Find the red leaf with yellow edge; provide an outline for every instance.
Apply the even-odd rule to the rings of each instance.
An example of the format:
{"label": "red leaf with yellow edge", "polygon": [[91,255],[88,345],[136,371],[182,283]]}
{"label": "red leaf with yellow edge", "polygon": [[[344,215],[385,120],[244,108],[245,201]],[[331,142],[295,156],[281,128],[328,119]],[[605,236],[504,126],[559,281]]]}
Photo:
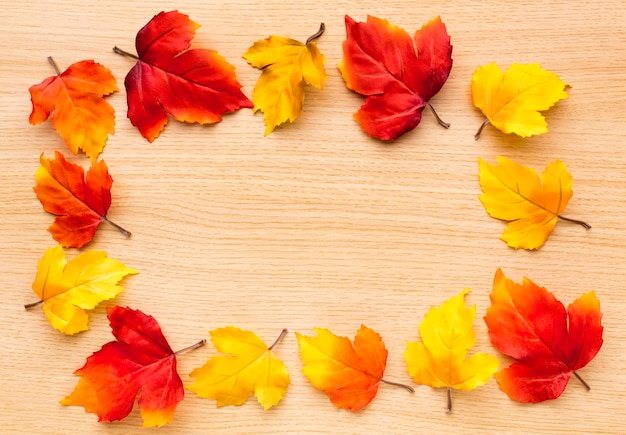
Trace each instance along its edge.
{"label": "red leaf with yellow edge", "polygon": [[403,387],[409,391],[413,392],[411,387],[384,380],[383,377],[388,353],[379,334],[363,325],[358,331],[353,344],[348,338],[338,336],[326,329],[320,328],[315,328],[317,335],[312,337],[302,335],[296,332],[301,356],[304,366],[301,370],[314,387],[324,392],[337,407],[355,411],[359,411],[368,405],[376,395],[381,382]]}
{"label": "red leaf with yellow edge", "polygon": [[447,412],[452,411],[451,389],[469,391],[487,383],[498,368],[499,362],[494,356],[484,353],[476,353],[467,359],[467,354],[476,341],[475,333],[472,326],[475,318],[476,305],[469,308],[465,305],[464,297],[470,290],[466,289],[459,294],[446,301],[438,307],[431,307],[420,324],[421,342],[409,342],[404,355],[406,360],[409,373],[415,382],[437,388],[447,388],[448,398]]}
{"label": "red leaf with yellow edge", "polygon": [[54,239],[65,247],[71,247],[80,248],[92,240],[99,225],[104,221],[114,226],[129,238],[130,233],[107,218],[107,213],[111,203],[111,195],[110,191],[113,180],[104,161],[94,163],[85,175],[82,167],[65,160],[64,156],[57,151],[53,160],[46,159],[42,154],[40,158],[40,165],[35,176],[36,180],[35,193],[46,211],[56,216],[55,220],[49,229]]}
{"label": "red leaf with yellow edge", "polygon": [[173,352],[154,318],[138,310],[116,306],[106,308],[113,334],[117,340],[107,343],[98,351],[87,358],[86,364],[74,373],[81,376],[77,386],[71,394],[61,400],[61,404],[85,407],[85,411],[97,414],[100,422],[109,422],[124,419],[131,411],[134,405],[135,399],[139,394],[138,404],[144,423],[144,427],[161,426],[172,421],[177,406],[184,397],[183,385],[177,370],[176,354],[203,345],[205,340],[176,353]]}
{"label": "red leaf with yellow edge", "polygon": [[[407,32],[383,19],[368,16],[366,23],[358,23],[346,15],[345,20],[347,37],[343,44],[344,59],[338,66],[348,88],[367,97],[365,103],[354,116],[363,130],[371,136],[384,140],[392,140],[413,129],[420,123],[423,109],[427,106],[431,107],[428,101],[442,88],[448,77],[452,66],[450,37],[438,16],[425,25],[411,38]],[[437,117],[438,122],[445,127],[450,127]]]}
{"label": "red leaf with yellow edge", "polygon": [[533,403],[558,398],[565,389],[573,373],[589,390],[589,387],[576,372],[587,365],[597,354],[603,344],[600,305],[593,291],[584,294],[566,308],[549,292],[525,277],[521,285],[509,280],[499,268],[494,278],[490,307],[484,319],[488,327],[491,341],[499,350],[518,361],[507,368],[496,373],[495,377],[503,391],[514,400]]}
{"label": "red leaf with yellow edge", "polygon": [[109,103],[104,100],[103,96],[108,95],[118,90],[115,79],[110,70],[102,65],[91,60],[87,60],[75,63],[61,73],[51,57],[48,60],[58,74],[47,78],[40,84],[29,87],[32,105],[32,111],[29,118],[29,122],[34,125],[42,123],[50,117],[54,127],[64,140],[68,148],[76,155],[81,148],[94,164],[106,143],[109,134],[113,134],[115,125],[114,110]]}
{"label": "red leaf with yellow edge", "polygon": [[114,46],[114,52],[134,58],[138,61],[125,77],[125,86],[127,91],[128,117],[132,123],[148,141],[152,142],[159,134],[167,123],[168,114],[178,121],[206,124],[222,121],[221,115],[245,107],[250,108],[254,105],[241,91],[241,84],[237,81],[234,67],[215,51],[206,49],[189,49],[193,36],[200,25],[177,11],[158,13],[136,34],[136,43],[137,57]]}

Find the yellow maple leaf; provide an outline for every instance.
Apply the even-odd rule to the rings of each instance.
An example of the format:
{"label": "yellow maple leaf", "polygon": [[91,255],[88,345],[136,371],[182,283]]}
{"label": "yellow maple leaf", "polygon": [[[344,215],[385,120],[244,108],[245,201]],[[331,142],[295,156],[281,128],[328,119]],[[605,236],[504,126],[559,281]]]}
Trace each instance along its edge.
{"label": "yellow maple leaf", "polygon": [[446,301],[438,307],[431,307],[424,317],[419,329],[422,342],[408,342],[407,348],[404,354],[406,360],[409,373],[416,383],[438,388],[448,387],[448,412],[451,412],[451,389],[470,391],[488,382],[499,366],[499,362],[494,356],[484,353],[477,353],[466,359],[469,349],[475,344],[476,338],[472,327],[475,317],[476,306],[467,308],[464,301],[464,297],[470,290],[466,289],[459,294]]}
{"label": "yellow maple leaf", "polygon": [[65,258],[62,245],[47,249],[38,264],[38,272],[31,287],[40,300],[24,307],[28,309],[41,304],[48,320],[53,327],[66,334],[71,335],[88,329],[88,316],[85,310],[90,310],[104,300],[112,299],[124,289],[117,283],[127,275],[139,273],[135,270],[127,267],[120,262],[106,257],[106,252],[100,251],[90,251],[81,253],[68,263]]}
{"label": "yellow maple leaf", "polygon": [[552,232],[559,219],[579,224],[588,229],[591,227],[585,222],[561,216],[573,194],[572,187],[572,178],[563,162],[555,160],[546,167],[540,178],[532,168],[525,167],[503,157],[497,157],[499,165],[490,165],[479,158],[479,181],[483,193],[479,197],[488,214],[493,218],[509,221],[501,237],[511,248],[537,249],[542,246]]}
{"label": "yellow maple leaf", "polygon": [[246,402],[250,395],[254,394],[259,402],[266,410],[277,404],[284,396],[290,381],[286,367],[282,361],[276,357],[272,350],[288,332],[284,329],[277,340],[269,348],[255,333],[230,326],[210,331],[212,341],[217,349],[228,356],[214,356],[201,367],[194,370],[189,374],[196,381],[187,388],[199,396],[216,400],[217,407],[232,405],[241,405]]}
{"label": "yellow maple leaf", "polygon": [[504,74],[495,62],[490,64],[479,67],[472,77],[472,94],[474,105],[481,110],[487,119],[474,136],[477,140],[485,126],[490,123],[504,133],[514,133],[522,137],[542,134],[548,132],[546,120],[539,112],[547,110],[559,100],[569,98],[564,89],[569,85],[564,82],[554,73],[541,69],[540,64],[522,64],[514,63]]}
{"label": "yellow maple leaf", "polygon": [[322,23],[318,32],[303,43],[296,40],[278,36],[274,36],[258,41],[251,46],[243,56],[250,65],[263,70],[253,90],[252,99],[255,113],[259,110],[263,111],[266,128],[264,135],[268,135],[279,125],[286,122],[294,122],[301,112],[305,96],[305,83],[321,89],[327,77],[324,68],[325,59],[314,42],[324,31],[324,24]]}

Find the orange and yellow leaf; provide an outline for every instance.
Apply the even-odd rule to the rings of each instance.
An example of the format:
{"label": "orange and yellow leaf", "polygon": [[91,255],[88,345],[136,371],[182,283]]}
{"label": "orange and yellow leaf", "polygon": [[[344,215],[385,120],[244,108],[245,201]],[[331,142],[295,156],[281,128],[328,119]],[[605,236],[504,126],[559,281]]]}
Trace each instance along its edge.
{"label": "orange and yellow leaf", "polygon": [[[86,60],[73,64],[62,73],[47,78],[40,84],[29,87],[33,108],[28,121],[33,125],[40,124],[50,117],[54,127],[63,139],[70,150],[76,155],[81,148],[94,164],[105,145],[109,134],[113,134],[115,125],[114,110],[109,103],[104,100],[103,96],[108,95],[118,90],[115,79],[110,70],[92,60]],[[55,69],[56,64],[49,58]]]}

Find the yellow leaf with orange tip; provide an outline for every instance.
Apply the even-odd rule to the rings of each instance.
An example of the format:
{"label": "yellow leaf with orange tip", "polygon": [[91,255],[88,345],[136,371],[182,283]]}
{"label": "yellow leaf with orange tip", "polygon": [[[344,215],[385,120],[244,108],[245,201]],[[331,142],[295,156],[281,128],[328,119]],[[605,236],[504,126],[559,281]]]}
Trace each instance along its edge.
{"label": "yellow leaf with orange tip", "polygon": [[573,194],[572,187],[572,178],[563,162],[556,160],[549,164],[539,177],[533,169],[520,165],[509,159],[498,156],[498,165],[491,165],[478,158],[480,187],[484,193],[479,197],[488,214],[493,218],[509,221],[501,237],[511,248],[537,249],[542,246],[552,232],[559,219],[579,224],[588,229],[591,227],[584,222],[561,216]]}
{"label": "yellow leaf with orange tip", "polygon": [[25,306],[29,308],[42,304],[46,316],[53,327],[66,334],[71,335],[88,329],[88,316],[86,310],[90,310],[104,300],[112,299],[124,289],[117,283],[127,275],[139,273],[135,270],[127,267],[120,262],[106,257],[106,252],[100,251],[90,251],[81,253],[68,263],[65,258],[62,246],[48,248],[39,262],[37,274],[32,286],[33,290],[41,301]]}
{"label": "yellow leaf with orange tip", "polygon": [[305,83],[321,89],[327,77],[324,68],[325,59],[317,47],[315,39],[322,35],[324,28],[323,23],[318,33],[312,36],[304,43],[292,39],[279,36],[274,36],[258,41],[251,46],[243,56],[250,65],[263,70],[254,88],[252,98],[254,105],[254,112],[259,110],[263,111],[266,128],[265,135],[270,134],[277,126],[286,122],[294,122],[301,112],[305,97]]}
{"label": "yellow leaf with orange tip", "polygon": [[[494,356],[484,353],[477,353],[466,359],[469,349],[474,345],[476,340],[475,333],[472,327],[475,317],[476,306],[467,308],[464,301],[464,296],[470,291],[466,289],[437,307],[431,307],[424,317],[419,329],[422,342],[408,342],[405,357],[409,373],[416,383],[438,388],[444,388],[469,391],[488,382],[499,366],[499,362]],[[448,411],[451,410],[450,396],[448,396]]]}
{"label": "yellow leaf with orange tip", "polygon": [[273,347],[283,338],[288,330],[284,330],[274,344],[269,347],[255,333],[230,326],[210,331],[212,341],[219,352],[227,354],[226,356],[213,356],[205,365],[192,371],[190,375],[196,381],[187,388],[199,396],[216,400],[217,407],[231,405],[241,405],[246,402],[250,395],[254,394],[259,402],[266,410],[276,405],[285,395],[290,379],[285,365],[272,351]]}
{"label": "yellow leaf with orange tip", "polygon": [[472,94],[474,105],[481,110],[487,119],[476,135],[477,139],[486,123],[490,123],[504,133],[514,133],[522,137],[542,134],[548,132],[546,120],[539,111],[546,111],[559,100],[569,98],[565,90],[568,85],[554,73],[541,69],[540,64],[522,64],[514,63],[504,74],[495,62],[478,68],[472,78]]}

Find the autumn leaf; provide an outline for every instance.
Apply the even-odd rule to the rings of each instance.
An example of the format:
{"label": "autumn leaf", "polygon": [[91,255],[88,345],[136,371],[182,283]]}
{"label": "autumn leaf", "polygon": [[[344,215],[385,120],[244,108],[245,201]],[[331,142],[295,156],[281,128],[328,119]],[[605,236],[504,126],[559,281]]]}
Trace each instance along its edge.
{"label": "autumn leaf", "polygon": [[345,20],[347,37],[343,44],[344,59],[338,66],[348,88],[367,97],[365,103],[354,116],[366,133],[373,137],[385,140],[392,140],[413,129],[420,123],[423,109],[428,106],[434,113],[440,125],[448,128],[449,124],[441,121],[428,101],[439,91],[446,81],[452,66],[450,37],[438,16],[425,25],[411,38],[407,32],[383,19],[368,16],[366,23],[358,23],[346,15]]}
{"label": "autumn leaf", "polygon": [[479,181],[483,193],[479,197],[488,214],[493,218],[509,221],[501,237],[511,248],[537,249],[542,246],[552,232],[558,219],[579,224],[587,229],[592,228],[586,222],[561,216],[572,196],[572,178],[564,164],[559,159],[550,163],[539,177],[533,169],[520,165],[505,157],[498,157],[498,165],[491,165],[479,158]]}
{"label": "autumn leaf", "polygon": [[47,78],[42,82],[29,88],[32,105],[32,111],[28,121],[33,125],[39,124],[51,118],[53,126],[64,140],[68,148],[76,155],[81,148],[94,164],[105,145],[109,134],[113,134],[115,125],[114,110],[109,103],[102,98],[118,90],[114,77],[109,69],[91,60],[87,60],[75,63],[61,73],[53,59],[49,56],[48,60],[56,71],[56,75]]}
{"label": "autumn leaf", "polygon": [[122,228],[107,218],[107,213],[111,203],[111,195],[110,191],[113,180],[104,161],[100,161],[92,165],[85,176],[83,167],[65,160],[62,154],[57,151],[53,160],[46,159],[42,154],[40,158],[40,165],[35,176],[36,180],[35,193],[46,211],[56,216],[55,220],[52,225],[48,228],[54,239],[65,247],[71,247],[80,248],[92,240],[99,225],[103,221],[109,223],[129,238],[131,233]]}
{"label": "autumn leaf", "polygon": [[293,39],[278,36],[274,36],[258,41],[251,46],[243,56],[250,65],[263,70],[253,90],[252,98],[255,113],[259,110],[263,111],[266,128],[265,136],[274,131],[275,127],[286,122],[294,122],[301,112],[305,97],[305,83],[321,90],[327,77],[324,68],[325,59],[317,47],[315,40],[323,34],[325,28],[323,22],[318,32],[307,39],[306,44]]}
{"label": "autumn leaf", "polygon": [[53,327],[66,334],[71,335],[88,329],[88,316],[85,310],[91,310],[102,301],[111,299],[118,295],[124,288],[117,283],[127,275],[139,273],[135,270],[127,267],[119,261],[108,258],[106,252],[100,251],[83,252],[69,262],[66,261],[62,246],[58,245],[52,248],[48,248],[39,262],[37,274],[32,286],[33,290],[40,300],[34,303],[26,305],[26,310],[41,304],[50,323]]}
{"label": "autumn leaf", "polygon": [[491,124],[504,133],[514,133],[522,137],[548,133],[547,124],[543,115],[538,112],[547,110],[559,100],[569,98],[564,89],[569,86],[555,74],[541,69],[540,64],[522,64],[514,63],[504,74],[495,62],[478,68],[472,78],[472,97],[475,106],[480,109],[487,118],[475,135],[477,140],[486,125]]}
{"label": "autumn leaf", "polygon": [[447,388],[448,403],[447,408],[448,413],[452,411],[451,389],[469,391],[485,384],[489,381],[499,366],[499,362],[494,356],[484,353],[477,353],[466,359],[468,352],[476,341],[475,333],[472,327],[474,322],[476,308],[475,304],[469,308],[465,305],[464,297],[470,290],[466,289],[437,307],[431,307],[424,317],[419,329],[422,342],[408,342],[407,348],[404,355],[406,360],[409,373],[416,383],[430,386],[436,388]]}
{"label": "autumn leaf", "polygon": [[532,403],[559,398],[572,375],[578,378],[588,390],[589,386],[576,371],[586,366],[597,354],[603,344],[600,305],[593,291],[586,293],[569,305],[566,311],[564,306],[554,295],[525,277],[521,285],[509,280],[499,268],[494,278],[490,307],[484,319],[488,327],[491,342],[502,352],[518,361],[495,375],[501,389],[513,400]]}
{"label": "autumn leaf", "polygon": [[200,25],[177,11],[158,13],[138,33],[136,37],[137,56],[115,47],[115,52],[137,60],[135,66],[130,70],[125,79],[125,86],[127,91],[128,117],[132,123],[148,141],[152,142],[159,134],[167,123],[168,114],[178,121],[206,124],[222,121],[221,115],[245,107],[253,107],[252,102],[240,91],[241,85],[237,80],[234,67],[215,51],[204,49],[189,49],[191,40]]}
{"label": "autumn leaf", "polygon": [[144,427],[161,426],[172,421],[177,405],[184,397],[183,385],[176,367],[176,355],[203,345],[205,340],[174,353],[167,342],[156,320],[140,311],[122,307],[107,307],[107,313],[113,333],[117,340],[107,343],[98,351],[88,357],[85,365],[73,373],[81,377],[74,391],[59,402],[64,405],[83,406],[86,412],[96,413],[100,422],[109,422],[124,419],[133,408],[136,396],[139,395],[138,403],[144,423]]}
{"label": "autumn leaf", "polygon": [[354,411],[359,411],[368,405],[376,395],[381,382],[402,387],[413,393],[412,387],[388,381],[383,378],[388,353],[379,334],[363,325],[358,331],[353,344],[348,338],[338,336],[326,329],[320,328],[315,328],[317,336],[305,336],[296,332],[301,356],[304,365],[302,371],[312,385],[317,389],[324,391],[335,406]]}
{"label": "autumn leaf", "polygon": [[275,356],[273,349],[282,339],[288,330],[283,330],[277,340],[269,348],[255,333],[234,327],[226,327],[210,331],[211,338],[217,350],[228,355],[224,356],[214,356],[203,366],[192,371],[190,375],[196,382],[187,388],[202,397],[217,400],[217,406],[240,405],[246,402],[250,395],[254,394],[259,402],[266,410],[276,405],[284,396],[290,381],[286,367],[282,361]]}

